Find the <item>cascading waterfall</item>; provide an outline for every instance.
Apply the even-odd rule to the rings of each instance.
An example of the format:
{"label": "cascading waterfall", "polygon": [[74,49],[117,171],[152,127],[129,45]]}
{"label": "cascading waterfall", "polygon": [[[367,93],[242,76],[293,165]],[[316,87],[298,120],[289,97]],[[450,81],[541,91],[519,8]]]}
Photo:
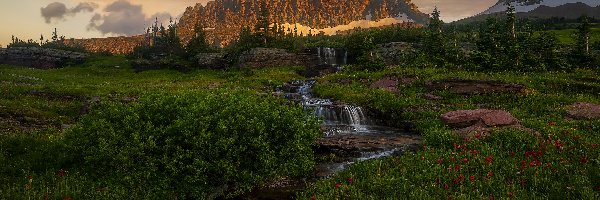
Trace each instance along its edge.
{"label": "cascading waterfall", "polygon": [[337,49],[329,47],[318,47],[317,50],[317,57],[318,55],[319,64],[324,65],[339,66],[346,65],[348,60],[348,52],[345,50],[341,49]]}

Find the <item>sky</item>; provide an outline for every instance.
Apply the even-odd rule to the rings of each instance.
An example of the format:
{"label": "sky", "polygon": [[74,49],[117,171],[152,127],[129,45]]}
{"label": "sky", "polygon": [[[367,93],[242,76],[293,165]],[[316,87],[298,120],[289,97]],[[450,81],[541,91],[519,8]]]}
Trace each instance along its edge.
{"label": "sky", "polygon": [[[186,7],[201,3],[205,4],[210,0],[0,0],[0,46],[4,47],[11,42],[12,35],[24,40],[31,39],[39,41],[41,34],[46,39],[50,38],[55,27],[59,35],[63,35],[69,38],[90,38],[132,35],[143,33],[146,27],[150,25],[156,17],[168,23],[169,17],[177,18],[185,11]],[[436,5],[441,12],[443,20],[448,22],[477,14],[492,6],[498,0],[412,0],[422,12],[430,13]]]}

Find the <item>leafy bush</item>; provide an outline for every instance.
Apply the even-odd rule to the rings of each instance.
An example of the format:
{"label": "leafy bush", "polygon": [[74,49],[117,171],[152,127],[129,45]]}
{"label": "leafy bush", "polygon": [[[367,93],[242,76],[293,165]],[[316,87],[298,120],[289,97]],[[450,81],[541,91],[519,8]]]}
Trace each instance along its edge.
{"label": "leafy bush", "polygon": [[92,168],[96,177],[113,179],[129,187],[132,193],[152,194],[163,197],[203,198],[220,196],[227,193],[229,197],[245,192],[266,179],[281,176],[293,176],[302,175],[310,171],[315,164],[311,147],[319,133],[319,122],[305,113],[301,107],[291,107],[274,98],[263,98],[243,92],[221,92],[221,94],[206,92],[191,92],[178,95],[153,95],[142,98],[137,102],[130,105],[111,103],[102,105],[98,111],[84,117],[76,127],[67,133],[66,139],[88,168]]}

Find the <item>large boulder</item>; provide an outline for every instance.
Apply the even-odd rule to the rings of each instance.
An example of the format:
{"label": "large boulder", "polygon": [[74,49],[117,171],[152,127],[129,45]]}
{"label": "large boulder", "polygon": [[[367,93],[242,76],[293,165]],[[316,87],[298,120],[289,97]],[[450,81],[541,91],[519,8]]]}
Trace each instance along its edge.
{"label": "large boulder", "polygon": [[404,63],[409,60],[413,59],[417,54],[418,44],[413,43],[399,42],[389,43],[381,44],[377,45],[375,49],[371,51],[373,54],[378,56],[378,57],[382,58],[386,65],[398,65]]}
{"label": "large boulder", "polygon": [[0,49],[0,64],[7,64],[31,67],[36,68],[43,69],[47,69],[58,68],[73,64],[80,64],[84,62],[88,56],[87,54],[83,53],[54,49],[35,47],[12,47],[5,49]]}
{"label": "large boulder", "polygon": [[226,55],[222,53],[201,53],[195,56],[195,57],[198,67],[212,69],[223,69],[227,67],[228,67],[229,63],[227,59],[226,60]]}
{"label": "large boulder", "polygon": [[448,91],[452,93],[463,94],[478,94],[501,93],[523,93],[526,91],[526,87],[524,85],[507,83],[501,81],[489,80],[470,80],[458,79],[448,79],[432,81],[425,84],[431,90],[443,90]]}
{"label": "large boulder", "polygon": [[242,68],[267,68],[285,66],[304,65],[296,54],[290,53],[284,49],[268,48],[255,48],[245,52],[240,55],[239,60],[239,66]]}
{"label": "large boulder", "polygon": [[441,115],[441,120],[448,125],[454,128],[459,135],[464,136],[470,136],[477,133],[484,134],[498,128],[512,127],[513,128],[524,129],[516,118],[512,116],[509,112],[502,110],[477,109],[475,110],[461,110],[449,112]]}
{"label": "large boulder", "polygon": [[593,120],[600,119],[600,105],[596,104],[589,103],[583,102],[579,102],[572,105],[568,107],[567,112],[568,117],[575,119],[582,120]]}

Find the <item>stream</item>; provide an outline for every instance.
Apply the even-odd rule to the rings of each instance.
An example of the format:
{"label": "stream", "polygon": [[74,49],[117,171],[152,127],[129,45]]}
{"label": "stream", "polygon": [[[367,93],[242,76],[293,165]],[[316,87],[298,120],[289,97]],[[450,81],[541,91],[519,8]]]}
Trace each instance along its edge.
{"label": "stream", "polygon": [[[319,159],[313,176],[293,179],[281,178],[266,186],[255,190],[240,199],[270,200],[289,199],[294,199],[296,193],[305,189],[308,185],[321,179],[327,178],[346,169],[354,163],[373,159],[377,159],[394,155],[398,155],[406,151],[415,151],[421,141],[421,137],[396,128],[378,125],[370,112],[359,106],[346,104],[323,98],[315,97],[311,88],[316,84],[316,80],[297,80],[286,84],[277,89],[276,93],[283,93],[287,100],[300,104],[308,112],[322,120],[321,129],[323,133],[322,137],[318,139],[317,157],[326,159]],[[324,47],[320,47],[312,50],[318,58],[319,65],[326,65],[339,68],[348,63],[348,51]]]}

